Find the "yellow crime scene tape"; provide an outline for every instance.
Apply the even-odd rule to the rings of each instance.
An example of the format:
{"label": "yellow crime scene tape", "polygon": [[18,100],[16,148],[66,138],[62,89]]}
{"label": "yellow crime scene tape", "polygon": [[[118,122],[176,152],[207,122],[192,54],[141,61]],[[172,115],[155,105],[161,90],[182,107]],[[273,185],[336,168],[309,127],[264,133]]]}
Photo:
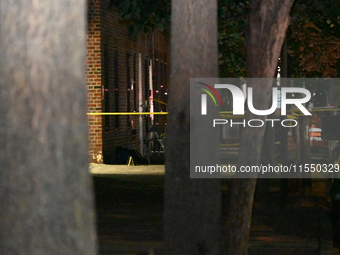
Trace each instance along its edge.
{"label": "yellow crime scene tape", "polygon": [[[166,115],[169,113],[167,112],[106,112],[102,113],[87,113],[87,115],[115,115],[162,115]],[[244,117],[244,115],[234,116],[228,114],[232,114],[232,111],[220,111],[220,115],[221,117],[232,118],[239,118]],[[294,115],[287,115],[288,118],[293,119],[297,119],[301,116],[303,116],[303,115],[296,113],[300,110],[296,109],[288,111]],[[340,109],[316,109],[312,110],[309,110],[314,112],[335,111],[340,111]],[[241,144],[239,143],[234,143],[232,144],[220,144],[221,147],[233,147],[238,146]],[[153,99],[155,101],[159,101],[159,103],[165,103],[161,101]]]}
{"label": "yellow crime scene tape", "polygon": [[232,144],[220,144],[221,147],[231,147],[238,146],[241,144],[239,143],[234,143]]}
{"label": "yellow crime scene tape", "polygon": [[[169,113],[167,112],[103,112],[99,113],[87,113],[87,115],[166,115]],[[232,113],[232,111],[221,111],[219,115],[228,118],[240,118],[246,116],[244,115],[237,115],[239,116],[230,115],[228,115]],[[286,116],[293,119],[297,119],[299,116],[303,116],[303,115],[296,113],[300,110],[297,109],[293,111],[289,111],[293,114],[292,115],[288,115]],[[315,109],[309,111],[316,112],[335,111],[340,111],[340,109]]]}
{"label": "yellow crime scene tape", "polygon": [[87,115],[166,115],[169,113],[167,112],[105,112],[101,113],[87,113]]}
{"label": "yellow crime scene tape", "polygon": [[[97,115],[101,116],[118,115],[166,115],[169,113],[167,112],[102,112],[100,113],[87,113],[87,115]],[[168,104],[164,102],[160,100],[159,100],[149,97],[148,99],[164,105],[166,105]]]}
{"label": "yellow crime scene tape", "polygon": [[163,101],[152,98],[149,98],[149,99],[164,105],[167,105],[167,103],[163,102]]}

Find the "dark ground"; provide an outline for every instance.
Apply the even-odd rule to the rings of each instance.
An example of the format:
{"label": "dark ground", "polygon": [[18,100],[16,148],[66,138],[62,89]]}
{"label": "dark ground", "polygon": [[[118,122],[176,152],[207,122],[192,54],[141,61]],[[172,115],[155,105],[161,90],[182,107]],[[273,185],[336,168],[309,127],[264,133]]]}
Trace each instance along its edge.
{"label": "dark ground", "polygon": [[[116,254],[120,255],[145,254],[161,254],[164,175],[142,175],[137,178],[128,175],[122,176],[111,175],[104,177],[94,177],[97,217],[97,224],[101,255]],[[273,254],[277,255],[284,254],[338,254],[332,248],[331,222],[330,218],[331,212],[330,208],[331,204],[326,196],[328,189],[326,180],[313,180],[312,191],[307,195],[291,191],[286,198],[286,207],[282,209],[282,200],[280,196],[278,180],[270,180],[270,191],[266,196],[258,194],[254,205],[249,254]],[[227,189],[226,180],[223,180],[223,212],[227,212]],[[222,226],[225,226],[227,220],[224,213],[222,219]]]}

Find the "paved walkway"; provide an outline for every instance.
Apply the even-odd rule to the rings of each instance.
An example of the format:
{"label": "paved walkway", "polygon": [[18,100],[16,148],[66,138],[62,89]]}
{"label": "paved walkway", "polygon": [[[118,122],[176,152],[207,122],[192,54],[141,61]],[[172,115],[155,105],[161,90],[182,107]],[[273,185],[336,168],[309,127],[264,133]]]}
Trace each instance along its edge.
{"label": "paved walkway", "polygon": [[[91,164],[90,168],[94,178],[98,224],[97,222],[101,255],[109,255],[113,254],[124,255],[161,254],[163,200],[164,166],[111,166],[95,164]],[[280,209],[278,189],[273,183],[268,198],[269,203],[266,207],[255,203],[253,213],[249,254],[252,255],[273,254],[277,255],[286,254],[292,255],[297,254],[333,255],[331,239],[331,227],[329,217],[329,209],[325,196],[327,189],[323,180],[314,180],[313,185],[313,192],[308,197],[297,193],[288,194],[286,209]],[[223,201],[226,201],[227,190],[223,189]],[[222,223],[224,227],[227,219],[224,214]],[[223,204],[224,210],[227,205]]]}
{"label": "paved walkway", "polygon": [[140,165],[136,166],[118,165],[110,165],[91,163],[90,166],[90,173],[97,176],[102,175],[164,175],[165,171],[165,166],[163,165]]}

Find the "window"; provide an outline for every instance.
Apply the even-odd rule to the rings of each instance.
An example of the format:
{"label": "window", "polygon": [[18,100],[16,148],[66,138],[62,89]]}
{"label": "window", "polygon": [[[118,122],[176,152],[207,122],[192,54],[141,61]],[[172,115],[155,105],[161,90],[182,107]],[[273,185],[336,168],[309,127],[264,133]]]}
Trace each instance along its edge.
{"label": "window", "polygon": [[[113,86],[114,92],[113,90],[114,96],[114,112],[119,112],[119,58],[119,54],[117,50],[115,50],[114,53],[114,81]],[[119,129],[119,115],[115,115],[114,118],[114,129],[117,130]]]}
{"label": "window", "polygon": [[[103,101],[104,99],[103,106],[103,111],[105,112],[109,112],[110,110],[110,91],[109,86],[110,82],[109,78],[109,70],[110,64],[108,46],[104,44],[103,59],[104,68],[103,85]],[[110,116],[105,115],[104,118],[104,132],[109,132],[110,130]]]}
{"label": "window", "polygon": [[[153,101],[154,106],[154,110],[155,112],[159,112],[160,110],[159,104],[160,105],[159,101],[160,77],[160,61],[157,59],[156,58],[154,65],[154,73],[153,84],[154,102]],[[154,118],[155,124],[157,124],[159,120],[159,115],[155,115]]]}
{"label": "window", "polygon": [[[126,52],[126,86],[127,94],[126,92],[127,98],[126,97],[127,103],[127,112],[131,112],[131,88],[133,91],[133,81],[131,78],[131,67],[130,62],[131,54],[128,52]],[[131,115],[127,115],[126,120],[127,118],[127,127],[129,128],[131,127],[130,116]]]}
{"label": "window", "polygon": [[[150,94],[150,82],[149,78],[150,66],[150,61],[148,57],[146,57],[144,61],[144,67],[145,65],[144,72],[144,91],[145,99],[148,103],[147,111],[150,112],[150,99],[149,99],[151,95]],[[147,135],[149,131],[149,125],[150,119],[149,115],[145,115],[146,131]]]}

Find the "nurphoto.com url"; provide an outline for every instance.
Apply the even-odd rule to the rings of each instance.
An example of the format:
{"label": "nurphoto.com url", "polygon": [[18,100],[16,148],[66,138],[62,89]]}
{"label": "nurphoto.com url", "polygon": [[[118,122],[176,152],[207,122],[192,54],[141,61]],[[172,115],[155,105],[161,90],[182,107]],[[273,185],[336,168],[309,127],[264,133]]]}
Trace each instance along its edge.
{"label": "nurphoto.com url", "polygon": [[196,175],[200,173],[218,174],[244,174],[255,173],[261,175],[269,174],[273,173],[276,174],[305,173],[336,174],[340,172],[340,168],[339,164],[300,164],[278,165],[264,164],[249,166],[244,165],[238,166],[230,164],[216,164],[216,165],[194,166]]}

